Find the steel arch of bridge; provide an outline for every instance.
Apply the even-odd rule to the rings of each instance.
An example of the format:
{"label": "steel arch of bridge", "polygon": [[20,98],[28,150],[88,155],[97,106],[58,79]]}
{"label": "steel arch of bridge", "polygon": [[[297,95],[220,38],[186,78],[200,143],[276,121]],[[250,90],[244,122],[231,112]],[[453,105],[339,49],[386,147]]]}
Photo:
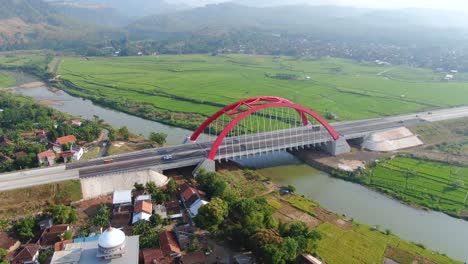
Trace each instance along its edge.
{"label": "steel arch of bridge", "polygon": [[[323,125],[330,135],[335,141],[339,139],[339,135],[331,125],[321,116],[312,110],[300,105],[298,105],[286,99],[280,97],[266,96],[259,96],[242,100],[227,106],[217,112],[210,117],[194,132],[190,138],[191,141],[196,141],[200,134],[215,121],[224,114],[235,117],[222,131],[218,136],[211,148],[211,149],[208,155],[208,159],[213,160],[216,158],[216,154],[224,139],[235,126],[241,121],[248,116],[263,109],[284,107],[293,109],[300,115],[303,125],[306,126],[309,122],[307,116],[308,114]],[[248,107],[248,110],[240,110],[244,106]]]}

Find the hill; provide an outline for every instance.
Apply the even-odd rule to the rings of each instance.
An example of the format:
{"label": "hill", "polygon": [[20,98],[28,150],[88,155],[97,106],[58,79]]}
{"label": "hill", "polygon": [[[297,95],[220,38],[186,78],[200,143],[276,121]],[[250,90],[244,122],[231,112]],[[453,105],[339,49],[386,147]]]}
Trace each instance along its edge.
{"label": "hill", "polygon": [[55,2],[68,4],[69,7],[71,4],[78,5],[82,7],[88,7],[99,6],[102,8],[109,8],[114,9],[125,16],[130,17],[136,18],[145,16],[152,15],[167,13],[178,11],[190,8],[183,4],[170,4],[163,0],[131,0],[133,1],[125,0],[67,0],[63,1],[49,0],[51,2]]}
{"label": "hill", "polygon": [[246,30],[275,33],[275,34],[290,33],[313,35],[320,39],[361,41],[366,42],[407,43],[434,41],[440,43],[455,39],[462,39],[463,35],[459,28],[467,29],[468,19],[463,13],[418,9],[388,10],[380,10],[335,6],[305,6],[257,7],[247,6],[231,3],[223,3],[215,4],[160,16],[149,16],[133,23],[128,27],[131,33],[138,36],[155,37],[164,33],[184,33],[189,34],[215,30],[220,31]]}
{"label": "hill", "polygon": [[39,0],[0,0],[0,31],[0,50],[26,49],[33,48],[77,48],[90,43],[98,41],[103,38],[108,37],[117,37],[123,34],[118,30],[112,30],[78,22],[67,17],[59,13],[47,3]]}
{"label": "hill", "polygon": [[122,27],[131,22],[133,20],[116,9],[112,7],[100,5],[85,5],[77,3],[72,2],[60,1],[48,3],[59,13],[66,16],[80,21],[94,24],[99,25],[113,27]]}

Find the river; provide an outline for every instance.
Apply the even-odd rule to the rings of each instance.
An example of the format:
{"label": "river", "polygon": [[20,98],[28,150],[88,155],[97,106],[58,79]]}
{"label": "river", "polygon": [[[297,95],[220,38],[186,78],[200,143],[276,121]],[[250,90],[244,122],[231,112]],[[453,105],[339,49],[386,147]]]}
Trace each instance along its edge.
{"label": "river", "polygon": [[[314,169],[302,163],[288,153],[283,153],[238,160],[241,164],[259,169],[260,173],[270,177],[277,183],[286,185],[291,184],[297,188],[297,192],[319,203],[329,210],[338,214],[343,214],[358,221],[372,226],[377,225],[382,229],[389,229],[394,233],[407,240],[422,243],[432,249],[447,254],[456,259],[468,261],[468,222],[450,217],[438,212],[418,210],[405,205],[360,185],[334,178],[323,172]],[[29,88],[20,88],[16,87],[15,91],[40,101],[51,100],[56,103],[50,106],[56,109],[74,115],[89,119],[96,115],[115,127],[127,126],[132,133],[147,135],[152,131],[168,133],[168,144],[180,144],[192,131],[166,125],[98,106],[90,101],[74,97],[62,91],[52,92],[45,87]]]}

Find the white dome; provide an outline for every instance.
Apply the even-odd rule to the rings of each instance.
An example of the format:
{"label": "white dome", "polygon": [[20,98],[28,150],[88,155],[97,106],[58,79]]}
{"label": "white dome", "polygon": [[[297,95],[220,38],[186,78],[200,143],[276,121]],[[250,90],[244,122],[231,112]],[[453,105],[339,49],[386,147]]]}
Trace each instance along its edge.
{"label": "white dome", "polygon": [[125,240],[125,236],[124,232],[118,229],[111,227],[101,234],[98,241],[98,245],[103,248],[111,248],[118,247],[124,244]]}

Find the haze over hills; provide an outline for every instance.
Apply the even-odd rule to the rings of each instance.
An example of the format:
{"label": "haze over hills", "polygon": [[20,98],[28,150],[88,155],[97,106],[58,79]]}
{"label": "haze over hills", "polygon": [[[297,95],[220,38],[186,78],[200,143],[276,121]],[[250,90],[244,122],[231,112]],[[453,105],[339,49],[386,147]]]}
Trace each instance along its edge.
{"label": "haze over hills", "polygon": [[156,37],[161,33],[188,33],[218,30],[222,32],[233,30],[249,30],[276,33],[312,34],[324,39],[349,39],[367,41],[406,43],[419,40],[424,41],[442,39],[463,38],[462,34],[456,28],[468,28],[468,19],[464,14],[448,11],[440,11],[420,9],[388,10],[380,10],[335,6],[288,6],[259,8],[230,3],[224,3],[210,5],[170,14],[146,17],[133,23],[128,27],[131,33],[136,35]]}
{"label": "haze over hills", "polygon": [[86,44],[98,41],[103,38],[115,38],[122,35],[122,31],[105,29],[99,26],[78,22],[63,15],[56,11],[47,3],[37,0],[32,1],[26,0],[17,0],[13,1],[7,0],[0,0],[0,39],[0,50],[22,49],[35,48],[45,48],[58,49],[66,47],[71,48],[77,48]]}
{"label": "haze over hills", "polygon": [[48,2],[56,11],[68,17],[74,18],[74,19],[91,23],[98,25],[117,27],[121,27],[124,26],[132,21],[131,17],[126,16],[115,8],[109,6],[99,5],[85,5],[78,3],[61,1]]}
{"label": "haze over hills", "polygon": [[[173,12],[190,8],[190,7],[182,3],[178,4],[170,4],[163,0],[134,0],[130,1],[126,0],[68,0],[66,1],[59,1],[57,2],[65,3],[78,5],[82,7],[86,7],[101,6],[101,8],[111,8],[116,10],[123,15],[129,17],[141,17],[149,15],[161,14],[166,13]],[[50,2],[55,2],[55,0],[50,0]]]}

